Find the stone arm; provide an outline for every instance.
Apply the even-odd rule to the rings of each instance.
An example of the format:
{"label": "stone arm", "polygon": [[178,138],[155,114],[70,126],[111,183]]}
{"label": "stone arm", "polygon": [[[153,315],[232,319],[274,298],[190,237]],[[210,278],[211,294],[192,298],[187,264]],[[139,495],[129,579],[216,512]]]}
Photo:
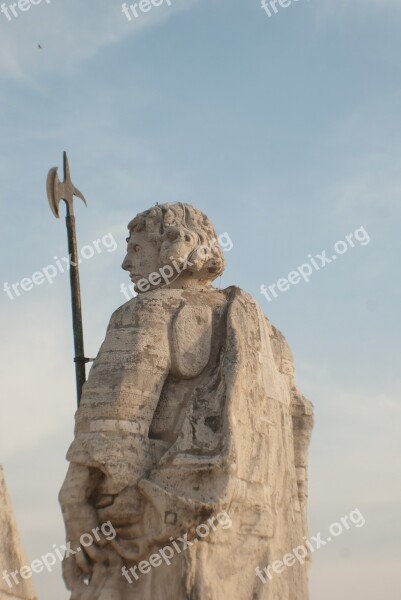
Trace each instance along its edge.
{"label": "stone arm", "polygon": [[[151,296],[129,302],[115,312],[111,319],[104,342],[96,359],[84,388],[80,407],[77,411],[75,437],[68,454],[70,466],[59,496],[65,522],[67,538],[72,547],[80,547],[79,539],[82,535],[110,520],[115,527],[134,526],[140,520],[142,509],[136,484],[151,466],[151,446],[148,436],[148,430],[164,384],[170,370],[169,329],[171,313],[166,311],[162,301]],[[74,555],[76,565],[82,573],[91,573],[90,559],[99,563],[104,557],[100,541]],[[71,576],[71,581],[77,578],[74,570]]]}

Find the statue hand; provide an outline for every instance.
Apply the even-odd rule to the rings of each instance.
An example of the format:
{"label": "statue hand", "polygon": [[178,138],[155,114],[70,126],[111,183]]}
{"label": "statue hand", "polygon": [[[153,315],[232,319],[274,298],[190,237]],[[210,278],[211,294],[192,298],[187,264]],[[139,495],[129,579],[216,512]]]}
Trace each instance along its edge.
{"label": "statue hand", "polygon": [[109,497],[109,503],[97,507],[97,513],[101,523],[111,522],[114,527],[131,527],[139,524],[143,518],[144,504],[144,499],[135,486],[128,486],[121,491],[118,495]]}
{"label": "statue hand", "polygon": [[[63,571],[64,577],[69,589],[73,589],[77,586],[77,582],[84,584],[84,579],[92,574],[94,563],[104,563],[107,559],[107,554],[100,546],[104,544],[104,540],[99,538],[101,534],[94,535],[99,523],[97,512],[92,506],[87,503],[79,503],[64,508],[64,515],[66,524],[67,544],[66,556],[63,561]],[[84,534],[87,534],[84,539],[85,546],[80,542]],[[92,539],[92,543],[88,545],[89,535]]]}

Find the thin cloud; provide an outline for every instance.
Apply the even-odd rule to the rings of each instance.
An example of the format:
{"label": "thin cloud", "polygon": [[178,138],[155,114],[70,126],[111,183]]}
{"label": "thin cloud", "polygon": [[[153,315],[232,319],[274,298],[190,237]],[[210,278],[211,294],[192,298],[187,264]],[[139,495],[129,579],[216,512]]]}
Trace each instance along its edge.
{"label": "thin cloud", "polygon": [[[1,14],[0,27],[0,78],[22,81],[35,86],[35,76],[43,71],[61,73],[70,71],[78,63],[94,56],[104,48],[117,43],[129,36],[138,34],[147,28],[158,25],[180,12],[190,9],[199,0],[175,0],[174,6],[163,5],[144,15],[136,21],[129,22],[122,13],[120,1],[111,2],[107,0],[88,0],[84,3],[77,0],[71,0],[68,2],[47,4],[43,3],[37,6],[32,6],[29,12],[20,14],[9,22]],[[44,50],[38,50],[38,41]]]}

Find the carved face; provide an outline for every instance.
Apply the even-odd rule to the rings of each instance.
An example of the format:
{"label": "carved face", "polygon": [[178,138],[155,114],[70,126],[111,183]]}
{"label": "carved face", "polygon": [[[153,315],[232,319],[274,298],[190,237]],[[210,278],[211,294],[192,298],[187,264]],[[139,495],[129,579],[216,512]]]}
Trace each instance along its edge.
{"label": "carved face", "polygon": [[202,213],[191,206],[179,203],[171,204],[157,205],[135,217],[128,225],[130,236],[127,240],[128,244],[127,254],[121,267],[129,272],[136,291],[140,293],[166,286],[173,288],[202,287],[210,287],[212,282],[224,271],[225,262],[222,250],[218,242],[215,230],[209,219]]}
{"label": "carved face", "polygon": [[131,234],[127,240],[127,254],[122,264],[122,268],[130,273],[130,277],[133,283],[137,283],[142,278],[148,279],[149,275],[157,271],[160,267],[160,252],[157,241],[151,238],[145,231]]}

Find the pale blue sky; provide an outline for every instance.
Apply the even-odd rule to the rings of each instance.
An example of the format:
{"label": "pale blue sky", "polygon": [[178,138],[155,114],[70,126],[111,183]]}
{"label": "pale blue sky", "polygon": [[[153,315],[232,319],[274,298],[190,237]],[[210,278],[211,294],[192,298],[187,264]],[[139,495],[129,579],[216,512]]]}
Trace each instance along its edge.
{"label": "pale blue sky", "polygon": [[[80,246],[112,232],[118,246],[115,252],[104,251],[81,265],[87,355],[96,354],[111,312],[125,301],[119,286],[128,279],[121,269],[128,220],[155,202],[190,202],[211,216],[219,233],[227,232],[234,244],[221,285],[239,285],[254,295],[272,322],[282,330],[294,351],[300,388],[315,403],[316,423],[311,452],[310,487],[310,533],[325,532],[331,523],[358,507],[367,519],[365,527],[348,532],[315,555],[311,584],[311,600],[389,599],[399,597],[400,519],[400,312],[401,76],[401,3],[397,0],[298,0],[269,19],[257,0],[175,0],[128,23],[116,0],[56,0],[33,7],[10,22],[0,13],[1,211],[3,251],[1,255],[2,409],[0,421],[0,452],[30,561],[63,543],[63,526],[56,496],[66,470],[64,455],[71,439],[75,404],[68,279],[64,274],[10,301],[2,285],[19,281],[67,254],[64,222],[54,220],[46,201],[45,181],[49,167],[62,164],[62,150],[68,150],[74,182],[86,195],[89,209],[76,205]],[[371,243],[354,249],[270,303],[260,294],[260,284],[271,285],[325,248],[331,257],[334,243],[362,226],[369,234]],[[67,599],[58,571],[35,579],[41,600]]]}

